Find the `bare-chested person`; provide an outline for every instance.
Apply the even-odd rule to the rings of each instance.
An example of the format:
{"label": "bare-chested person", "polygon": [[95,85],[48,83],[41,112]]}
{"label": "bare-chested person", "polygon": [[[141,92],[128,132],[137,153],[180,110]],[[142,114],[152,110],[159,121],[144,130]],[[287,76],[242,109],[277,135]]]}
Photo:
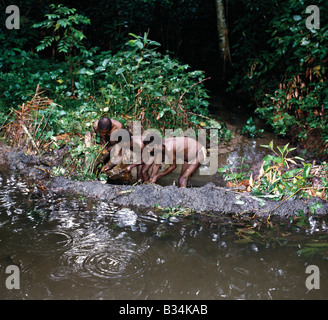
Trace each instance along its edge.
{"label": "bare-chested person", "polygon": [[150,178],[150,183],[156,183],[158,179],[172,172],[176,169],[177,162],[177,158],[181,158],[184,163],[183,163],[180,175],[178,182],[178,187],[186,187],[188,179],[197,171],[201,164],[204,160],[205,154],[205,148],[199,142],[194,139],[190,137],[174,137],[170,138],[162,139],[161,149],[162,147],[162,153],[160,156],[166,155],[170,165],[167,169],[162,172],[158,174],[159,169],[161,165],[158,161],[154,164]]}
{"label": "bare-chested person", "polygon": [[111,141],[111,135],[115,135],[115,131],[123,129],[123,125],[119,121],[106,117],[104,117],[98,120],[96,120],[93,124],[94,131],[99,133],[100,139],[100,145],[104,148],[100,157],[98,161],[105,164],[102,169],[101,172],[109,171],[118,165],[117,170],[119,171],[124,168],[123,164],[113,164],[110,158],[110,151],[120,140],[115,141],[115,140]]}
{"label": "bare-chested person", "polygon": [[108,151],[118,142],[116,141],[110,141],[110,136],[114,131],[119,129],[123,129],[123,125],[119,121],[106,117],[100,118],[102,119],[97,120],[93,123],[93,127],[95,131],[99,133],[100,137],[100,142],[101,146],[105,146],[106,144],[106,148]]}

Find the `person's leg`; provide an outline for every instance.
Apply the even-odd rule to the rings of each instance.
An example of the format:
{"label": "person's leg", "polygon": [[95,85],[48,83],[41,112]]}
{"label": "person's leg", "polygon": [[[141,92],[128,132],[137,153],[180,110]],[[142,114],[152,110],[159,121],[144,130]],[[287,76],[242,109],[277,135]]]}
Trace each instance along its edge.
{"label": "person's leg", "polygon": [[189,165],[188,162],[185,161],[183,165],[182,166],[180,174],[181,175],[186,171]]}
{"label": "person's leg", "polygon": [[180,187],[186,187],[188,179],[195,173],[200,166],[200,163],[198,162],[195,164],[188,164],[188,162],[186,166],[185,163],[182,167],[181,173],[179,178],[178,185]]}
{"label": "person's leg", "polygon": [[[157,180],[166,175],[172,172],[176,169],[176,164],[174,161],[174,163],[170,165],[167,169],[159,174],[156,174],[154,176],[152,172],[152,176],[150,178],[150,182],[155,183],[157,182]],[[158,168],[156,172],[157,173],[160,165],[156,165],[158,166]],[[154,166],[156,166],[155,164]]]}
{"label": "person's leg", "polygon": [[149,180],[149,182],[153,183],[157,183],[156,182],[158,179],[157,174],[161,165],[159,164],[154,164],[152,170]]}
{"label": "person's leg", "polygon": [[142,172],[142,166],[144,165],[140,164],[137,166],[137,181],[144,182]]}
{"label": "person's leg", "polygon": [[152,163],[150,164],[143,164],[142,167],[142,174],[141,172],[143,179],[144,183],[145,182],[149,181],[149,174],[148,172],[149,170],[152,165]]}

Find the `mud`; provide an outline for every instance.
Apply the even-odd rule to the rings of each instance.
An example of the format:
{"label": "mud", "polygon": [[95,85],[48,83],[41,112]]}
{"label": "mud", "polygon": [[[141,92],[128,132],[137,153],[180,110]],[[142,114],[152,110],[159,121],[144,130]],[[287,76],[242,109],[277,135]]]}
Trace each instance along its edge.
{"label": "mud", "polygon": [[31,182],[41,182],[46,188],[52,192],[60,192],[76,194],[80,194],[87,197],[97,198],[103,200],[122,206],[131,206],[143,209],[152,209],[158,206],[165,208],[172,208],[180,206],[184,208],[189,208],[198,213],[209,213],[213,216],[229,215],[238,216],[243,215],[247,216],[268,217],[288,218],[300,214],[307,214],[311,212],[311,205],[321,202],[323,207],[317,208],[315,214],[320,215],[328,213],[328,203],[318,198],[313,198],[306,201],[298,199],[283,201],[279,202],[257,198],[246,193],[241,193],[235,192],[227,188],[220,187],[211,182],[201,187],[179,188],[176,186],[144,185],[121,185],[103,184],[99,181],[75,181],[61,177],[52,177],[50,173],[58,158],[54,157],[41,157],[27,155],[23,152],[11,149],[5,146],[0,146],[0,164],[2,169],[7,168],[14,170],[23,175]]}

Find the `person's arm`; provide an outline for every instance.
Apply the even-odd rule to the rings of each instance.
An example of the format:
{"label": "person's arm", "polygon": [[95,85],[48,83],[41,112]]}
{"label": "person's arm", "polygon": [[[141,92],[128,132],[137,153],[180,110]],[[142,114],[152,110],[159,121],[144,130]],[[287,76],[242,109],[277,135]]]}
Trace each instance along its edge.
{"label": "person's arm", "polygon": [[[165,170],[159,174],[154,176],[150,178],[150,182],[152,183],[156,183],[158,179],[159,179],[168,174],[172,172],[176,169],[176,163],[171,164],[166,170]],[[157,171],[157,173],[160,165],[156,165],[158,166]],[[153,175],[153,172],[152,173]]]}

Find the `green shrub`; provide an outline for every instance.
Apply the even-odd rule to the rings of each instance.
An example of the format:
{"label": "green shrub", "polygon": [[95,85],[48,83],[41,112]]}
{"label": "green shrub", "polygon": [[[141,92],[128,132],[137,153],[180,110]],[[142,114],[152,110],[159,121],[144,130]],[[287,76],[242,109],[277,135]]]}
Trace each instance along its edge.
{"label": "green shrub", "polygon": [[229,89],[251,97],[256,107],[256,113],[264,119],[272,126],[275,132],[284,135],[289,134],[293,127],[299,128],[300,132],[297,137],[300,141],[312,128],[319,128],[323,138],[323,144],[328,143],[328,116],[327,112],[328,104],[327,68],[328,58],[328,24],[325,0],[318,0],[316,4],[320,10],[320,29],[306,29],[305,21],[309,15],[305,14],[306,4],[302,1],[290,0],[277,4],[275,0],[266,0],[259,3],[252,3],[243,0],[239,5],[244,7],[243,15],[231,34],[239,41],[233,47],[236,75],[231,79]]}

